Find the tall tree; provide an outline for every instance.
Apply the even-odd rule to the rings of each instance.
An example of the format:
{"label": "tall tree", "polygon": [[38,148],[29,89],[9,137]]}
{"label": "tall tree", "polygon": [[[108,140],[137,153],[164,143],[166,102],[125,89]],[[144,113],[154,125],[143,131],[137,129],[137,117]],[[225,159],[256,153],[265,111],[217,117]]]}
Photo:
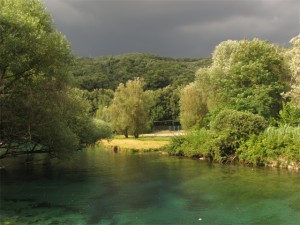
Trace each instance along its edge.
{"label": "tall tree", "polygon": [[167,86],[167,87],[153,91],[151,93],[153,100],[154,105],[151,108],[151,120],[154,121],[161,121],[159,122],[168,121],[178,121],[179,117],[179,105],[180,93],[181,87]]}
{"label": "tall tree", "polygon": [[197,124],[201,125],[204,117],[208,111],[206,103],[204,100],[200,90],[197,87],[195,83],[191,83],[184,88],[181,93],[180,100],[180,122],[184,129],[188,129],[192,127],[193,125]]}
{"label": "tall tree", "polygon": [[298,36],[291,39],[292,48],[287,51],[286,55],[291,72],[292,76],[291,77],[291,89],[287,94],[288,97],[291,97],[292,102],[296,107],[300,109],[300,36]]}
{"label": "tall tree", "polygon": [[148,129],[150,120],[149,116],[151,104],[150,96],[145,92],[143,91],[144,81],[138,78],[137,79],[128,81],[125,85],[121,83],[118,87],[114,95],[114,98],[110,107],[110,112],[111,122],[113,125],[114,129],[128,137],[129,134],[133,134],[135,138],[138,138],[140,133]]}
{"label": "tall tree", "polygon": [[[56,155],[60,153],[78,149],[80,144],[94,142],[98,137],[98,130],[87,116],[84,103],[74,91],[69,87],[72,77],[69,72],[69,67],[73,60],[71,48],[66,38],[53,28],[51,18],[39,0],[0,0],[0,111],[0,148],[7,150],[0,158],[12,154],[46,152]],[[88,137],[94,137],[88,140],[82,135],[84,130]]]}
{"label": "tall tree", "polygon": [[51,18],[42,5],[39,0],[1,0],[0,3],[0,55],[0,89],[1,93],[8,93],[16,83],[21,84],[33,80],[36,76],[48,78],[48,80],[54,80],[57,82],[65,83],[70,77],[66,70],[73,59],[70,46],[67,40],[58,32],[53,28]]}
{"label": "tall tree", "polygon": [[282,56],[277,47],[266,41],[255,39],[251,41],[243,40],[238,42],[234,41],[229,41],[223,42],[217,46],[214,52],[212,65],[208,72],[209,84],[214,93],[207,98],[215,100],[215,107],[229,107],[238,110],[247,111],[264,116],[266,118],[277,116],[281,106],[281,94],[285,88],[281,78],[287,73]]}

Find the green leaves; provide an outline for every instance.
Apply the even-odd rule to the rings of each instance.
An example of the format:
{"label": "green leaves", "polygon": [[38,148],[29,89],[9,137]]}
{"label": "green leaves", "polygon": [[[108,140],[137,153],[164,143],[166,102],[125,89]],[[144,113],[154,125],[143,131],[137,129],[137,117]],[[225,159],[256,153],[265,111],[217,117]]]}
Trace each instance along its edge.
{"label": "green leaves", "polygon": [[232,147],[236,147],[238,144],[238,142],[242,142],[248,139],[251,134],[257,134],[264,130],[267,126],[267,123],[263,117],[258,115],[253,114],[249,112],[245,112],[227,109],[226,109],[218,113],[211,123],[211,130],[220,133],[225,133],[229,135],[232,140],[237,141],[237,144],[233,143]]}
{"label": "green leaves", "polygon": [[114,129],[128,137],[128,134],[133,134],[137,138],[141,132],[145,131],[149,126],[150,118],[149,116],[151,104],[151,98],[147,93],[143,91],[144,81],[138,78],[136,80],[129,81],[125,84],[120,84],[117,89],[115,93],[114,98],[110,107],[110,112],[111,122],[113,125]]}
{"label": "green leaves", "polygon": [[0,130],[0,147],[19,152],[24,152],[23,145],[32,146],[34,150],[38,146],[47,152],[57,155],[77,150],[83,144],[90,144],[102,137],[101,128],[88,115],[89,103],[83,100],[80,92],[69,87],[72,77],[69,71],[73,58],[70,45],[64,36],[52,28],[52,20],[39,0],[0,0],[0,102],[1,108],[0,119],[1,123]]}
{"label": "green leaves", "polygon": [[266,165],[271,164],[277,167],[286,167],[292,163],[300,163],[300,156],[299,152],[300,146],[300,131],[299,127],[284,126],[279,128],[270,127],[263,132],[259,135],[253,136],[240,147],[237,151],[240,159],[252,164],[257,165]]}
{"label": "green leaves", "polygon": [[[299,92],[298,88],[299,56],[299,48],[300,44],[299,37],[292,40],[294,46],[286,56],[293,74],[292,79],[291,91],[286,96],[291,97],[292,102],[282,105],[282,94],[286,89],[286,81],[289,77],[289,72],[286,68],[286,64],[278,47],[267,42],[256,39],[249,41],[245,40],[239,41],[228,41],[220,43],[215,50],[211,67],[199,69],[196,75],[196,80],[193,84],[186,86],[181,97],[181,116],[186,115],[186,121],[181,120],[183,124],[189,124],[188,128],[197,123],[197,119],[204,118],[207,128],[191,130],[182,138],[173,140],[169,149],[170,153],[193,157],[198,156],[211,157],[215,160],[220,161],[240,158],[246,162],[258,165],[275,164],[275,166],[299,165],[299,128],[286,126],[288,124],[292,126],[298,125],[300,116],[298,108]],[[275,121],[280,115],[280,119],[276,124],[284,127],[266,129],[269,121]],[[209,110],[207,112],[199,110],[200,108]],[[202,108],[198,106],[201,101]]]}
{"label": "green leaves", "polygon": [[286,97],[289,97],[294,105],[296,107],[300,109],[300,40],[299,35],[296,37],[292,38],[291,42],[292,46],[292,48],[287,51],[285,55],[286,59],[287,59],[289,68],[291,72],[291,76],[290,85],[291,89],[290,91],[286,93]]}
{"label": "green leaves", "polygon": [[279,113],[280,115],[279,124],[283,126],[283,125],[298,126],[300,123],[300,109],[296,107],[291,103],[293,102],[283,103],[283,108],[281,109]]}
{"label": "green leaves", "polygon": [[0,34],[0,68],[1,74],[0,91],[6,91],[16,82],[21,82],[27,79],[31,79],[34,74],[38,74],[46,79],[55,79],[63,82],[67,81],[68,76],[67,69],[72,59],[70,46],[65,38],[59,33],[52,28],[52,22],[50,16],[45,10],[42,4],[37,0],[3,0],[0,15],[0,24],[2,31]]}
{"label": "green leaves", "polygon": [[199,89],[197,87],[195,83],[191,83],[182,90],[180,100],[180,120],[181,124],[183,127],[183,129],[188,129],[195,125],[196,124],[202,125],[203,123],[203,119],[206,114],[208,111],[207,106],[205,100],[206,100]]}
{"label": "green leaves", "polygon": [[205,93],[209,93],[207,100],[207,104],[210,111],[216,108],[226,107],[244,111],[247,111],[264,116],[265,118],[276,117],[281,107],[282,98],[281,93],[285,90],[285,86],[281,79],[286,73],[283,59],[277,47],[265,41],[255,39],[251,41],[246,40],[238,41],[229,41],[223,42],[216,47],[213,56],[213,62],[211,68],[205,70],[201,69],[198,73],[197,80],[199,89],[206,90]]}
{"label": "green leaves", "polygon": [[79,86],[84,89],[91,91],[94,89],[110,89],[115,90],[120,83],[125,83],[129,80],[133,80],[136,76],[143,78],[145,82],[145,90],[154,90],[166,88],[170,85],[174,86],[176,88],[182,85],[186,85],[194,80],[194,75],[197,69],[201,67],[205,67],[210,64],[211,60],[207,58],[197,59],[178,59],[170,58],[147,54],[137,53],[126,54],[113,56],[107,56],[96,58],[78,58],[72,69],[74,75]]}

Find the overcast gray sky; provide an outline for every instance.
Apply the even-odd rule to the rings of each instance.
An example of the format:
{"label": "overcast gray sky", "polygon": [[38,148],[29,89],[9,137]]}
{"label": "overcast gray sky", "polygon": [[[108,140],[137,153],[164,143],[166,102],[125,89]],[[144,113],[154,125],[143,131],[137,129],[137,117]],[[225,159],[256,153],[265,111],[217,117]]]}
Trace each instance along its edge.
{"label": "overcast gray sky", "polygon": [[42,0],[51,14],[57,29],[65,35],[71,43],[75,53],[81,56],[95,56],[110,55],[134,52],[152,53],[164,56],[181,57],[195,57],[210,56],[217,44],[228,39],[237,40],[258,38],[282,45],[286,45],[291,38],[299,34],[300,30],[299,20],[300,0],[178,0]]}

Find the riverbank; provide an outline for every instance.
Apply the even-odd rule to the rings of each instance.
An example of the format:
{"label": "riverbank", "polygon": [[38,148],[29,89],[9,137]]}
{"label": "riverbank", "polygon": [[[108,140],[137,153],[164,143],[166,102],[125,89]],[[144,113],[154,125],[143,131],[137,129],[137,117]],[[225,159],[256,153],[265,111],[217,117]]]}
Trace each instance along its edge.
{"label": "riverbank", "polygon": [[134,138],[133,136],[129,136],[129,138],[126,138],[122,135],[114,135],[111,139],[107,139],[99,141],[99,144],[103,145],[105,148],[117,151],[121,150],[122,151],[145,152],[155,151],[159,151],[164,147],[170,144],[172,138],[184,135],[186,133],[183,131],[171,131],[165,130],[163,131],[156,132],[145,134],[141,134],[139,138]]}
{"label": "riverbank", "polygon": [[299,151],[300,147],[298,127],[286,127],[274,128],[270,127],[259,134],[244,138],[239,138],[240,132],[233,133],[233,129],[217,132],[204,129],[190,131],[184,136],[173,138],[169,145],[166,147],[165,151],[174,156],[183,156],[191,158],[198,158],[202,160],[207,160],[224,164],[237,163],[257,167],[269,167],[300,171],[300,156]]}
{"label": "riverbank", "polygon": [[113,139],[108,139],[102,140],[98,143],[103,146],[107,149],[109,149],[115,151],[115,152],[120,151],[124,151],[129,152],[127,151],[136,152],[145,152],[158,151],[169,144],[172,136],[168,135],[156,134],[148,134],[146,135],[141,135],[141,137],[137,139],[133,137],[125,138],[122,136],[118,135],[113,137]]}
{"label": "riverbank", "polygon": [[[198,135],[195,137],[191,138],[191,132],[186,136],[183,131],[164,131],[155,133],[139,135],[141,137],[137,139],[133,137],[124,138],[124,136],[118,135],[109,140],[103,140],[98,143],[108,149],[116,152],[120,151],[125,152],[147,152],[160,151],[163,153],[171,155],[184,156],[188,158],[198,158],[201,160],[206,160],[226,164],[236,163],[251,166],[279,168],[300,171],[300,164],[295,157],[289,158],[281,154],[270,156],[269,146],[265,146],[262,148],[255,148],[255,151],[263,151],[267,153],[263,153],[250,155],[256,160],[249,160],[252,158],[246,158],[239,150],[236,154],[229,155],[226,157],[212,157],[211,152],[203,152],[207,146],[198,146],[200,139]],[[250,153],[248,148],[243,151]],[[279,149],[278,152],[283,153],[283,150]],[[256,144],[261,143],[256,140]],[[195,142],[190,140],[198,140]]]}

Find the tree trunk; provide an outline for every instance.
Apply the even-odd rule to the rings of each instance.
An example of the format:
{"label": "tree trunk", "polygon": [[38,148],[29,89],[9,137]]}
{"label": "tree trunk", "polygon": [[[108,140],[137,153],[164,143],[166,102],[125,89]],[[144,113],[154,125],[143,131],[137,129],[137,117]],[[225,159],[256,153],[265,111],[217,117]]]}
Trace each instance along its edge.
{"label": "tree trunk", "polygon": [[128,132],[126,130],[124,133],[125,138],[128,138]]}

